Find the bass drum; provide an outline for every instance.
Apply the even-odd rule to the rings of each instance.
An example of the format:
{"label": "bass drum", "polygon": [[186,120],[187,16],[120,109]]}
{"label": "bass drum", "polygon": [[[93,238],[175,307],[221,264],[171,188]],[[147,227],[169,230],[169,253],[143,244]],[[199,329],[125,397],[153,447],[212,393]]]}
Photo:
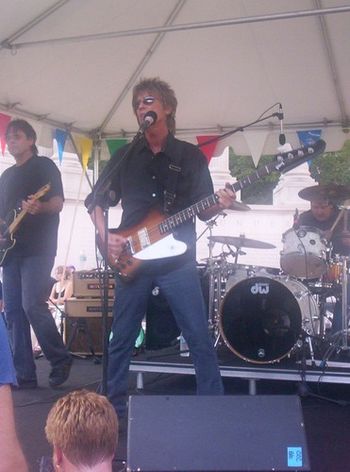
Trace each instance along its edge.
{"label": "bass drum", "polygon": [[229,279],[227,285],[228,289],[220,308],[219,327],[222,336],[227,347],[239,357],[246,361],[261,364],[267,364],[276,362],[289,355],[300,338],[303,330],[310,335],[317,334],[319,327],[319,313],[317,303],[309,291],[300,281],[280,276],[268,276],[264,274],[244,279]]}

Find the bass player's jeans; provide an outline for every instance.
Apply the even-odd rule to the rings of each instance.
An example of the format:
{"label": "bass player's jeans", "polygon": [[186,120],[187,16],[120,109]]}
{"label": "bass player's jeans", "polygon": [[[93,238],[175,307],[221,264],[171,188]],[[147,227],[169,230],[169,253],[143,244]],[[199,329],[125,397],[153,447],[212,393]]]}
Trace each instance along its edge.
{"label": "bass player's jeans", "polygon": [[108,373],[108,398],[114,406],[119,416],[124,416],[126,411],[126,397],[128,385],[128,372],[134,346],[140,330],[140,324],[145,314],[149,297],[153,286],[158,286],[165,297],[188,345],[196,373],[197,389],[197,394],[214,395],[223,394],[223,387],[213,342],[209,335],[207,315],[198,273],[195,262],[188,262],[183,266],[164,275],[157,275],[141,274],[136,276],[135,280],[126,283],[117,278],[115,293],[114,316],[112,327],[113,336],[109,346]]}

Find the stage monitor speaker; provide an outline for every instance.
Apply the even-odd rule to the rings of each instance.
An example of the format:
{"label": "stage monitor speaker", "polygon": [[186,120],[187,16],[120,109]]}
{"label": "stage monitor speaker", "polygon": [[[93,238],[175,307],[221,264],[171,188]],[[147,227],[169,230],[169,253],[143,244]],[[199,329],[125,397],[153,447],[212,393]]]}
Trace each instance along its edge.
{"label": "stage monitor speaker", "polygon": [[146,313],[146,336],[145,345],[146,349],[155,350],[168,347],[175,343],[180,331],[171,310],[160,290],[158,286],[154,287],[150,296]]}
{"label": "stage monitor speaker", "polygon": [[299,397],[286,395],[282,396],[275,395],[244,396],[130,396],[129,403],[127,457],[127,470],[143,472],[172,471],[182,472],[239,471],[310,471],[304,425]]}

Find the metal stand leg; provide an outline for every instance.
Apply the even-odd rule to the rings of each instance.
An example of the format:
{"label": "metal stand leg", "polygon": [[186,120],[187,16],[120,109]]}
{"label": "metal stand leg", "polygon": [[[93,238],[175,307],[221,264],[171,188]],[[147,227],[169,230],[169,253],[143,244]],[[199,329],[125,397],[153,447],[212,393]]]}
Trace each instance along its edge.
{"label": "metal stand leg", "polygon": [[348,296],[348,283],[347,262],[347,258],[344,257],[342,261],[342,349],[345,350],[349,349],[348,340],[348,316],[347,312],[348,308],[347,306]]}
{"label": "metal stand leg", "polygon": [[320,320],[319,329],[319,335],[322,339],[324,337],[325,333],[325,326],[324,319],[326,312],[326,297],[321,294],[319,297],[319,322]]}
{"label": "metal stand leg", "polygon": [[143,377],[143,373],[141,372],[137,372],[137,390],[143,390],[144,386]]}
{"label": "metal stand leg", "polygon": [[256,379],[249,379],[249,395],[256,395]]}
{"label": "metal stand leg", "polygon": [[311,363],[314,367],[315,365],[315,361],[313,348],[312,341],[310,336],[307,336],[305,340],[308,344],[310,353],[311,361]]}

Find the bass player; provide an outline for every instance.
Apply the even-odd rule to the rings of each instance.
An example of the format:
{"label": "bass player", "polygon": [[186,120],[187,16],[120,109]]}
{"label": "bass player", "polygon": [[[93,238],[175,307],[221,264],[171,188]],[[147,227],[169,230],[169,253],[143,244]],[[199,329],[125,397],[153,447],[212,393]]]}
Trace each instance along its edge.
{"label": "bass player", "polygon": [[[195,145],[174,138],[177,101],[174,92],[167,83],[157,78],[141,80],[133,89],[132,107],[141,128],[149,125],[139,141],[111,178],[108,204],[114,206],[121,200],[123,212],[118,233],[108,232],[108,259],[116,262],[118,269],[112,327],[113,336],[109,346],[107,393],[120,418],[126,415],[129,364],[142,319],[145,314],[148,300],[153,284],[157,285],[163,293],[188,344],[196,373],[197,393],[209,395],[223,394],[223,387],[215,351],[208,330],[207,315],[196,267],[195,213],[205,221],[221,210],[230,207],[236,199],[235,192],[228,188],[219,190],[210,205],[196,205],[213,193],[213,186],[205,157]],[[166,216],[184,210],[180,217],[185,221],[177,227],[175,238],[169,246],[169,252],[178,244],[181,249],[174,256],[154,260],[165,247],[155,245],[152,257],[152,249],[147,256],[147,261],[142,263],[134,274],[125,274],[129,267],[137,266],[135,259],[126,257],[124,262],[119,262],[130,248],[128,234],[135,230],[139,235],[143,226],[149,234],[155,225],[153,212],[156,207]],[[99,184],[128,150],[130,145],[126,145],[113,155],[91,194],[87,198],[85,202],[100,239],[105,240],[103,210],[106,199],[98,193]]]}

